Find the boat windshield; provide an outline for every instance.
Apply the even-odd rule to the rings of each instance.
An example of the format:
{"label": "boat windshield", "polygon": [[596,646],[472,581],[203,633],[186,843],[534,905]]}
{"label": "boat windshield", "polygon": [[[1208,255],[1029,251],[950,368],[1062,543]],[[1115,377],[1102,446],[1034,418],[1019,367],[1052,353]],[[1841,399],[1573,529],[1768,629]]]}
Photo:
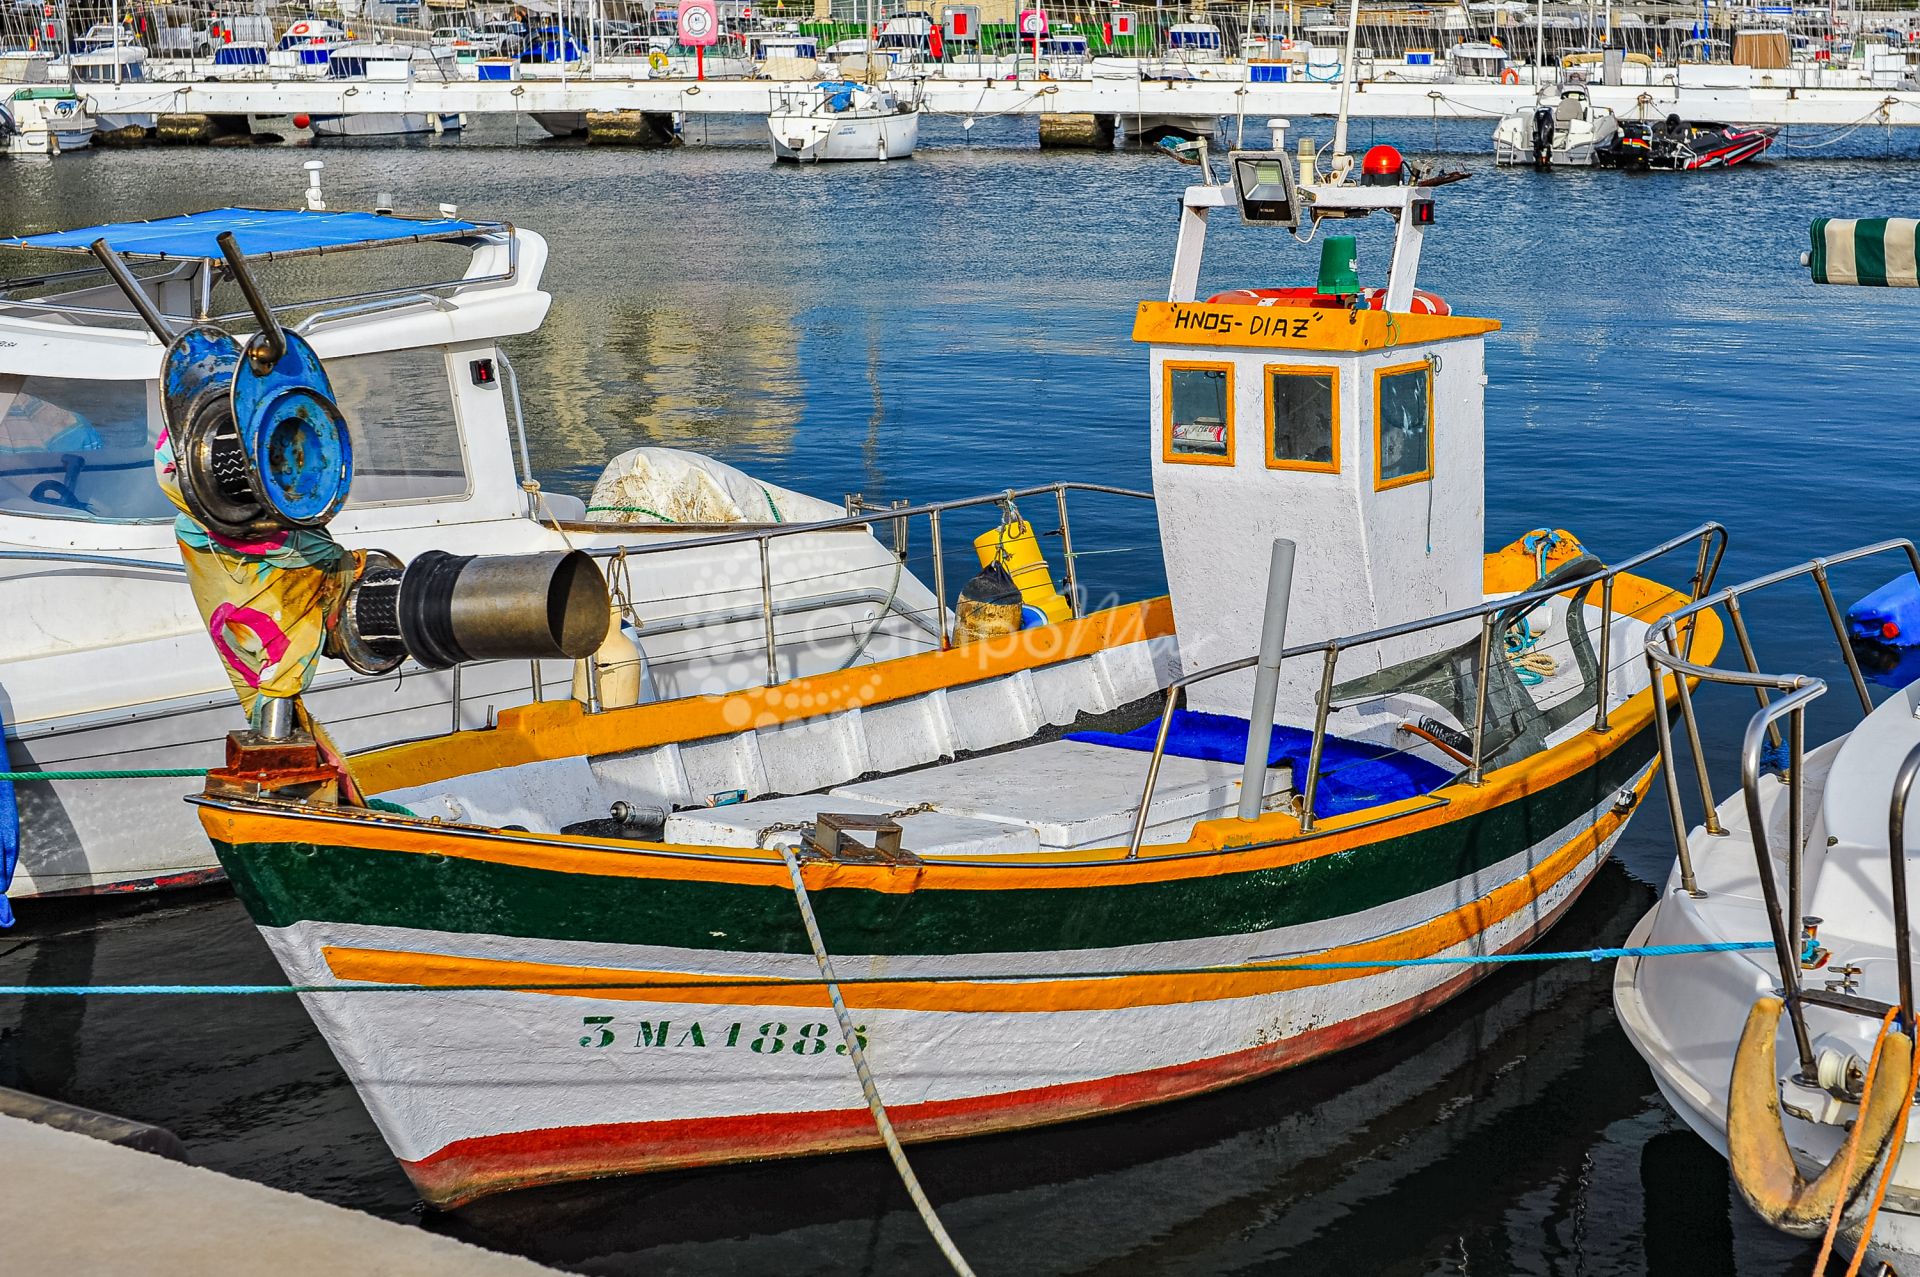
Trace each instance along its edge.
{"label": "boat windshield", "polygon": [[0,374],[0,512],[107,522],[170,520],[174,512],[154,480],[151,459],[161,419],[145,382]]}
{"label": "boat windshield", "polygon": [[354,479],[348,505],[357,506],[453,499],[466,495],[469,484],[444,350],[435,348],[394,351],[332,359],[326,364],[335,399],[347,421],[354,452]]}
{"label": "boat windshield", "polygon": [[[153,478],[152,455],[162,422],[154,383],[0,374],[0,513],[103,522],[169,521],[176,513]],[[349,506],[460,499],[469,492],[467,468],[443,350],[418,349],[330,359],[328,373],[354,443],[355,475]]]}

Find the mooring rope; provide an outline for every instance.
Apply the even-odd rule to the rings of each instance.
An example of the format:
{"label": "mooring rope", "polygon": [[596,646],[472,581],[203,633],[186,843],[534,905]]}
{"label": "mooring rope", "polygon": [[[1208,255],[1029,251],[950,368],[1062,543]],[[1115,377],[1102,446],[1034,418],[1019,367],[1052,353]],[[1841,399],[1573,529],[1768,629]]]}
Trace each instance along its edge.
{"label": "mooring rope", "polygon": [[789,873],[802,919],[818,966],[827,989],[846,1049],[852,1060],[871,1115],[898,1174],[925,1226],[955,1273],[965,1277],[975,1277],[972,1269],[956,1246],[924,1192],[908,1160],[878,1092],[857,1033],[845,1005],[811,903],[796,855],[785,845],[778,849]]}
{"label": "mooring rope", "polygon": [[0,781],[45,781],[133,779],[205,777],[207,768],[170,769],[68,770],[0,771]]}
{"label": "mooring rope", "polygon": [[[1028,973],[851,977],[826,976],[831,993],[844,986],[880,986],[896,984],[995,983],[1105,979],[1154,976],[1245,974],[1340,970],[1380,970],[1431,965],[1469,965],[1582,960],[1598,963],[1612,959],[1706,954],[1772,949],[1772,940],[1637,946],[1580,950],[1319,962],[1267,962],[1179,968],[1156,968]],[[775,977],[746,977],[735,979],[706,977],[698,979],[626,981],[567,981],[439,984],[111,985],[0,985],[0,996],[191,996],[442,992],[562,992],[604,990],[646,991],[811,988],[823,982]]]}

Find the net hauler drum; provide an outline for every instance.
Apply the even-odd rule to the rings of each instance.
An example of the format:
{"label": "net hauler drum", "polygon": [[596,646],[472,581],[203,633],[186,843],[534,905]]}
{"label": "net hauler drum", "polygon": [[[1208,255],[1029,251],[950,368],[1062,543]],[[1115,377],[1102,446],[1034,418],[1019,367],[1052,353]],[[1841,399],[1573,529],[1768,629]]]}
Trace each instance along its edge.
{"label": "net hauler drum", "polygon": [[501,659],[584,659],[600,648],[610,624],[611,602],[604,580],[588,555],[578,550],[509,556],[464,556],[429,550],[402,569],[390,555],[369,556],[367,567],[350,587],[343,613],[334,633],[333,653],[363,672],[383,672],[410,656],[429,670],[471,661]]}

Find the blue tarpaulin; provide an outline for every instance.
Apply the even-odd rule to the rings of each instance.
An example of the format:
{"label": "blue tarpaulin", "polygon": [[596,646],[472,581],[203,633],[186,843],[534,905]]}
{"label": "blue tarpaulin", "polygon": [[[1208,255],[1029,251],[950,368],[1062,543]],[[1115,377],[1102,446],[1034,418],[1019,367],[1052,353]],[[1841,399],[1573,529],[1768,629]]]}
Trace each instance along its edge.
{"label": "blue tarpaulin", "polygon": [[500,228],[456,219],[418,219],[366,212],[321,212],[288,209],[266,210],[227,208],[150,221],[111,224],[23,237],[0,238],[0,248],[29,248],[64,251],[86,251],[94,241],[103,238],[123,257],[172,259],[221,259],[217,236],[231,230],[244,254],[251,256],[289,255],[393,243],[422,238],[459,238]]}
{"label": "blue tarpaulin", "polygon": [[818,83],[816,87],[829,95],[827,101],[828,109],[836,113],[848,110],[851,105],[854,92],[859,87],[855,82],[844,81],[825,81]]}
{"label": "blue tarpaulin", "polygon": [[[1352,741],[1327,735],[1319,764],[1321,777],[1315,796],[1315,818],[1326,818],[1393,801],[1428,793],[1451,780],[1453,773],[1418,756],[1366,742]],[[1244,764],[1249,723],[1242,717],[1176,709],[1167,740],[1167,755],[1238,764]],[[1270,767],[1285,762],[1293,767],[1297,788],[1304,792],[1312,738],[1311,731],[1287,725],[1274,726],[1268,760]],[[1157,719],[1126,733],[1082,732],[1069,735],[1066,739],[1143,751],[1153,750],[1160,726]]]}

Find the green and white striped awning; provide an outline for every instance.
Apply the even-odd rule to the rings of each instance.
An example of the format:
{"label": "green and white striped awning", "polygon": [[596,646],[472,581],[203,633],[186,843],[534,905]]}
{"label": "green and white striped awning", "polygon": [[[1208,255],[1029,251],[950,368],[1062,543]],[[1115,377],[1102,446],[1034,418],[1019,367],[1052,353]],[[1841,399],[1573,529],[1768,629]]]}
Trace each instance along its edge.
{"label": "green and white striped awning", "polygon": [[1811,250],[1807,262],[1814,283],[1868,286],[1920,287],[1920,268],[1916,254],[1916,236],[1920,229],[1920,219],[1904,218],[1845,219],[1823,218],[1811,222]]}

